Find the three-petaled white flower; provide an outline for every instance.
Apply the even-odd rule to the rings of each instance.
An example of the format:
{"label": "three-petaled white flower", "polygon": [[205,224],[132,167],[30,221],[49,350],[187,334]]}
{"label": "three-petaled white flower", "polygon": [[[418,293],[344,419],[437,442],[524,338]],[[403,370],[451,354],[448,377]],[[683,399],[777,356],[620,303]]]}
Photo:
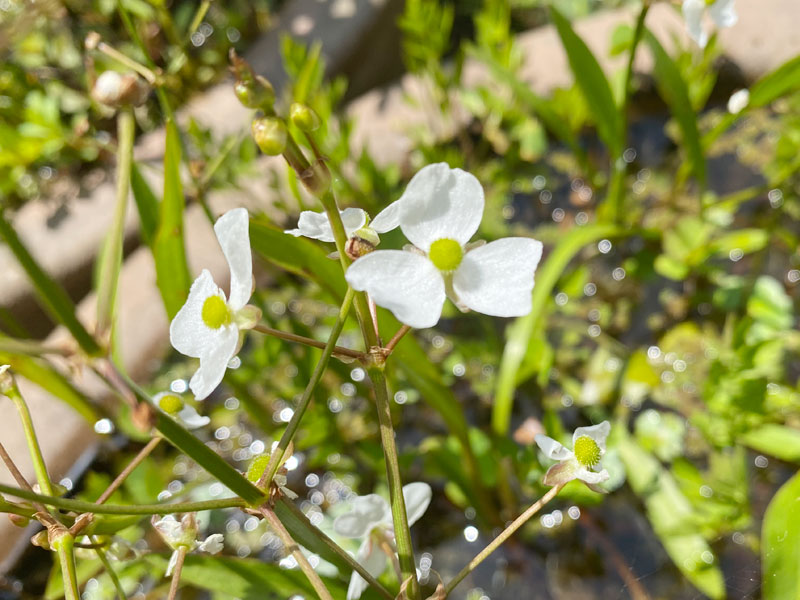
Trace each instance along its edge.
{"label": "three-petaled white flower", "polygon": [[153,403],[161,410],[177,420],[190,430],[196,429],[207,425],[210,421],[209,416],[201,416],[194,407],[184,402],[179,395],[172,392],[162,392],[153,397]]}
{"label": "three-petaled white flower", "polygon": [[[354,498],[350,511],[337,517],[333,524],[334,529],[339,535],[350,538],[364,538],[357,552],[356,559],[370,575],[377,578],[384,572],[388,558],[394,558],[396,552],[394,544],[394,533],[391,510],[388,502],[376,493]],[[422,482],[408,483],[403,488],[403,496],[405,501],[409,525],[413,525],[425,512],[431,500],[432,492],[428,484]],[[357,600],[369,584],[357,572],[353,572],[347,592],[347,600]]]}
{"label": "three-petaled white flower", "polygon": [[260,317],[260,310],[246,304],[253,290],[252,259],[249,238],[249,223],[247,210],[242,207],[226,212],[216,223],[214,229],[230,269],[230,294],[227,300],[223,291],[217,286],[208,270],[204,269],[192,285],[187,301],[174,318],[170,327],[170,339],[173,346],[183,354],[200,359],[200,365],[190,381],[190,388],[197,399],[204,399],[220,384],[229,362],[240,348],[240,330],[252,328]]}
{"label": "three-petaled white flower", "polygon": [[[392,219],[387,219],[383,211],[370,223],[368,215],[362,208],[347,208],[339,212],[348,238],[364,233],[372,238],[371,234],[384,233],[396,227],[397,223]],[[299,217],[297,229],[284,230],[286,233],[297,237],[301,236],[319,240],[325,242],[334,242],[334,235],[330,222],[326,213],[322,212],[302,211]]]}
{"label": "three-petaled white flower", "polygon": [[707,7],[710,16],[718,27],[730,27],[736,24],[738,19],[734,4],[736,0],[716,0],[710,2],[706,0],[683,0],[682,10],[688,33],[693,40],[703,49],[709,41],[709,35],[702,23],[703,16]]}
{"label": "three-petaled white flower", "polygon": [[194,513],[186,513],[179,522],[173,515],[166,515],[160,519],[152,518],[152,524],[164,541],[173,551],[165,574],[166,578],[170,576],[177,562],[180,548],[184,548],[187,553],[197,550],[211,554],[218,554],[224,547],[224,538],[222,534],[213,534],[209,536],[202,542],[197,542],[197,525]]}
{"label": "three-petaled white flower", "polygon": [[447,295],[463,310],[471,309],[488,315],[506,317],[521,316],[530,312],[534,273],[542,254],[542,243],[529,238],[505,238],[483,245],[467,243],[478,229],[484,210],[483,188],[474,176],[460,169],[450,169],[446,162],[425,166],[411,180],[402,196],[380,214],[382,226],[389,227],[396,223],[413,246],[410,251],[390,250],[375,251],[355,261],[346,271],[346,280],[356,290],[368,292],[375,303],[388,309],[404,324],[417,328],[433,327],[438,322]]}
{"label": "three-petaled white flower", "polygon": [[543,479],[543,483],[552,486],[566,483],[574,479],[578,479],[582,481],[595,491],[605,492],[595,485],[609,479],[609,473],[604,469],[598,472],[594,471],[594,467],[601,467],[600,461],[606,450],[606,439],[610,431],[610,424],[607,420],[596,425],[577,428],[573,435],[573,450],[568,449],[558,442],[542,434],[535,435],[535,442],[547,457],[559,462],[548,469]]}

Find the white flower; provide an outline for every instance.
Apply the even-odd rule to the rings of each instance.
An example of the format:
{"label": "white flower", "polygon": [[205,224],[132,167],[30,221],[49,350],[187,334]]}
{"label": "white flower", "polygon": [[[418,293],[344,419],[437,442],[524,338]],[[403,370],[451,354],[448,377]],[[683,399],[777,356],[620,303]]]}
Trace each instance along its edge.
{"label": "white flower", "polygon": [[582,481],[595,491],[604,491],[595,485],[609,479],[609,473],[604,469],[598,472],[594,471],[595,467],[601,468],[600,460],[606,451],[606,439],[610,431],[610,424],[607,420],[589,427],[578,427],[573,434],[573,451],[570,450],[551,438],[541,434],[535,435],[535,442],[548,458],[559,461],[548,470],[544,477],[543,482],[547,485],[553,486],[566,483],[574,479],[578,479]]}
{"label": "white flower", "polygon": [[[390,549],[394,555],[394,533],[390,505],[385,499],[375,493],[355,498],[350,511],[337,517],[333,524],[334,530],[340,535],[350,538],[363,538],[355,559],[375,578],[379,577],[385,569],[389,555],[386,549]],[[431,500],[432,492],[428,484],[421,482],[406,484],[403,489],[409,525],[413,525],[425,512]],[[369,584],[357,572],[353,572],[347,592],[347,600],[357,600]]]}
{"label": "white flower", "polygon": [[712,19],[718,27],[731,27],[737,23],[738,17],[734,5],[736,0],[717,0],[709,5],[705,0],[683,0],[682,10],[688,33],[693,40],[702,48],[706,46],[710,35],[704,28],[702,22],[703,16],[707,7]]}
{"label": "white flower", "polygon": [[530,312],[534,273],[542,254],[542,242],[527,238],[505,238],[483,245],[467,245],[478,228],[484,211],[483,189],[475,177],[460,169],[450,169],[446,162],[425,166],[411,180],[402,196],[379,215],[384,226],[398,223],[406,237],[414,246],[411,251],[388,250],[372,252],[354,262],[346,273],[347,282],[356,290],[368,292],[375,303],[392,311],[401,322],[416,328],[432,327],[438,322],[446,296],[450,297],[461,310],[471,309],[488,315],[506,317],[521,316]]}
{"label": "white flower", "polygon": [[738,114],[748,106],[750,97],[749,89],[740,89],[732,94],[729,99],[727,105],[727,109],[729,113],[734,115]]}
{"label": "white flower", "polygon": [[9,371],[11,365],[5,364],[0,365],[0,393],[6,393],[13,387],[14,383],[13,377]]}
{"label": "white flower", "polygon": [[209,271],[204,269],[192,285],[187,301],[174,318],[170,327],[170,339],[173,346],[183,354],[200,359],[200,365],[190,381],[190,388],[197,399],[204,399],[220,384],[229,362],[235,356],[240,344],[240,330],[253,327],[260,317],[259,310],[246,304],[252,293],[253,283],[248,214],[243,207],[226,212],[215,224],[214,229],[230,269],[230,295],[227,299],[223,291],[216,285]]}
{"label": "white flower", "polygon": [[180,396],[171,392],[162,392],[153,397],[153,402],[159,409],[173,417],[182,423],[187,429],[191,430],[203,427],[210,423],[210,417],[199,415],[195,408],[188,404],[186,404]]}
{"label": "white flower", "polygon": [[197,550],[217,555],[224,547],[224,538],[222,534],[213,534],[200,543],[196,541],[197,531],[197,525],[194,513],[186,513],[179,522],[174,515],[166,515],[160,519],[152,518],[152,524],[161,536],[165,543],[173,549],[166,571],[164,576],[169,577],[177,563],[180,548],[185,548],[187,553]]}
{"label": "white flower", "polygon": [[[387,232],[397,227],[398,223],[394,215],[396,211],[388,208],[378,214],[374,220],[370,222],[368,214],[364,210],[357,208],[346,208],[340,212],[345,231],[348,239],[358,236],[370,241],[376,246],[379,241],[378,234]],[[327,213],[323,212],[302,211],[298,221],[298,228],[284,231],[286,233],[297,237],[302,236],[326,242],[335,242],[334,235]]]}

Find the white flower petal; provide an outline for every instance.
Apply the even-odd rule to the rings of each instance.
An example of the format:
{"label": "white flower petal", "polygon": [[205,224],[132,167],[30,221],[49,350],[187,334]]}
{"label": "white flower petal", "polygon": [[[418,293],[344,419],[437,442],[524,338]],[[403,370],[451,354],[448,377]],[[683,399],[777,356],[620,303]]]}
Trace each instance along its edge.
{"label": "white flower petal", "polygon": [[246,208],[238,208],[229,211],[219,218],[214,226],[215,233],[229,265],[231,275],[230,282],[230,294],[228,303],[231,309],[235,311],[244,307],[252,294],[253,284],[253,275],[252,258],[249,235],[249,217]]}
{"label": "white flower petal", "polygon": [[354,262],[348,269],[345,276],[348,283],[356,290],[368,292],[377,305],[387,308],[404,324],[417,328],[433,327],[439,320],[445,297],[444,281],[438,269],[425,257],[409,252],[395,250],[373,251]]}
{"label": "white flower petal", "polygon": [[550,467],[545,474],[542,481],[546,485],[553,486],[567,483],[577,478],[579,473],[583,468],[574,457],[559,462]]}
{"label": "white flower petal", "polygon": [[367,221],[367,213],[362,209],[350,207],[352,208],[347,208],[340,212],[343,224],[348,238],[352,237],[353,233],[364,226]]}
{"label": "white flower petal", "polygon": [[586,427],[580,427],[576,429],[573,435],[573,447],[577,439],[585,435],[595,441],[603,454],[606,449],[606,440],[610,432],[610,424],[607,420],[595,425]]}
{"label": "white flower petal", "polygon": [[574,477],[589,484],[596,484],[601,483],[609,479],[610,476],[607,470],[604,469],[598,473],[585,468],[579,468]]}
{"label": "white flower petal", "polygon": [[[304,211],[300,214],[297,229],[284,231],[296,237],[302,236],[326,242],[335,242],[333,231],[326,213],[322,212]],[[340,213],[348,239],[356,231],[364,226],[367,220],[367,212],[357,208],[347,208]]]}
{"label": "white flower petal", "polygon": [[218,335],[216,331],[211,329],[203,323],[202,314],[203,306],[207,298],[216,294],[225,302],[225,295],[215,283],[209,271],[204,269],[200,275],[193,283],[187,300],[173,319],[170,326],[170,340],[173,347],[184,355],[199,358],[214,341]]}
{"label": "white flower petal", "polygon": [[238,344],[239,332],[235,325],[222,326],[216,333],[215,339],[205,348],[203,353],[200,357],[200,365],[190,381],[190,388],[197,400],[205,399],[219,384],[224,376],[228,364],[235,354]]}
{"label": "white flower petal", "polygon": [[386,207],[370,222],[369,226],[377,233],[384,233],[392,230],[396,228],[400,225],[401,205],[399,201],[395,201]]}
{"label": "white flower petal", "polygon": [[202,542],[198,546],[199,550],[212,554],[217,554],[223,550],[224,546],[224,535],[217,533],[209,536]]}
{"label": "white flower petal", "polygon": [[535,442],[546,456],[551,459],[562,461],[572,457],[573,453],[555,440],[543,434],[537,434],[534,439]]}
{"label": "white flower petal", "polygon": [[740,89],[732,94],[728,100],[727,107],[730,114],[738,114],[746,108],[749,103],[750,94],[748,89]]}
{"label": "white flower petal", "polygon": [[170,546],[179,542],[183,535],[183,528],[180,522],[172,515],[167,515],[152,524],[153,526],[158,532],[164,540]]}
{"label": "white flower petal", "polygon": [[409,527],[421,518],[429,506],[432,496],[432,489],[427,483],[421,482],[413,482],[403,486],[403,494],[405,502]]}
{"label": "white flower petal", "polygon": [[[357,562],[362,565],[369,574],[376,578],[380,576],[385,569],[387,557],[370,539],[366,539],[360,546],[356,556]],[[355,570],[352,574],[347,594],[347,600],[357,600],[368,587],[366,580],[361,577]]]}
{"label": "white flower petal", "polygon": [[709,14],[718,27],[731,27],[738,22],[738,16],[735,9],[735,0],[718,0],[709,7]]}
{"label": "white flower petal", "polygon": [[374,526],[388,522],[391,523],[391,512],[388,502],[376,493],[355,498],[352,502],[350,512],[341,515],[334,520],[333,527],[337,534],[351,538],[359,538],[368,534]]}
{"label": "white flower petal", "polygon": [[404,193],[398,201],[401,205],[400,227],[410,242],[427,253],[431,244],[436,240],[446,238],[458,241],[462,246],[466,244],[478,229],[484,211],[484,196],[482,187],[474,176],[460,169],[450,169],[446,163],[439,163],[425,166],[410,181]]}
{"label": "white flower petal", "polygon": [[190,405],[186,404],[177,415],[178,419],[182,422],[185,427],[190,430],[197,429],[205,426],[210,423],[210,418],[207,416],[202,416]]}
{"label": "white flower petal", "polygon": [[539,241],[527,238],[503,238],[467,252],[453,276],[453,287],[458,297],[458,301],[475,311],[493,316],[508,317],[527,315],[531,309],[531,297],[534,284],[534,273],[542,255],[542,245]]}
{"label": "white flower petal", "polygon": [[682,6],[682,10],[688,33],[693,40],[703,49],[708,41],[708,35],[702,25],[702,19],[705,8],[705,0],[684,0]]}
{"label": "white flower petal", "polygon": [[179,552],[178,550],[174,550],[171,556],[165,573],[165,577],[170,577],[177,563]]}

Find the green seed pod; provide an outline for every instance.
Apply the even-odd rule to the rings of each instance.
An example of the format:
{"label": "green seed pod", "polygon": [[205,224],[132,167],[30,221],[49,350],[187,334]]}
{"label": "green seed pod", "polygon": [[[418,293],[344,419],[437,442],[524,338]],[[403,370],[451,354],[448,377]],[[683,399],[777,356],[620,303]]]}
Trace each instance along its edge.
{"label": "green seed pod", "polygon": [[321,124],[321,119],[313,109],[306,105],[299,103],[293,103],[290,108],[290,119],[295,126],[302,131],[309,132],[313,131],[319,128]]}
{"label": "green seed pod", "polygon": [[287,129],[285,124],[281,119],[274,117],[261,117],[254,120],[252,124],[252,134],[257,144],[263,153],[269,155],[280,155],[286,147],[287,141]]}

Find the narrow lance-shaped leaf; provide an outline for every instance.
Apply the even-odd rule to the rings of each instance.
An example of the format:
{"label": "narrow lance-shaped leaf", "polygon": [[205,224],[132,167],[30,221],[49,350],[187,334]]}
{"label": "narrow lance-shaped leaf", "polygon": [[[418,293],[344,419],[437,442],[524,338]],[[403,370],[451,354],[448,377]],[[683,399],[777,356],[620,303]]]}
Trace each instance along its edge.
{"label": "narrow lance-shaped leaf", "polygon": [[70,332],[83,351],[91,355],[100,354],[100,347],[76,316],[75,307],[64,289],[42,269],[19,238],[1,209],[0,211],[0,235],[25,271],[33,284],[41,305],[48,311],[55,321],[65,326]]}
{"label": "narrow lance-shaped leaf", "polygon": [[135,161],[131,167],[131,186],[135,202],[138,210],[142,240],[146,244],[151,247],[153,246],[157,231],[159,220],[159,202],[149,185],[142,175],[140,170]]}
{"label": "narrow lance-shaped leaf", "polygon": [[654,74],[659,92],[662,97],[669,107],[680,129],[688,159],[697,180],[704,184],[706,177],[706,166],[697,125],[697,116],[692,108],[687,86],[677,66],[664,49],[656,37],[651,32],[645,31],[644,38],[651,50],[654,60]]}
{"label": "narrow lance-shaped leaf", "polygon": [[623,124],[609,83],[601,67],[589,48],[574,31],[569,22],[555,7],[551,7],[552,19],[566,52],[571,69],[596,123],[599,136],[607,146],[614,160],[621,152],[623,141]]}
{"label": "narrow lance-shaped leaf", "polygon": [[156,268],[156,280],[169,317],[171,320],[186,301],[191,283],[186,257],[183,232],[183,217],[185,202],[180,176],[181,149],[178,129],[172,121],[167,121],[166,148],[164,162],[164,194],[160,212],[160,221],[153,248]]}

